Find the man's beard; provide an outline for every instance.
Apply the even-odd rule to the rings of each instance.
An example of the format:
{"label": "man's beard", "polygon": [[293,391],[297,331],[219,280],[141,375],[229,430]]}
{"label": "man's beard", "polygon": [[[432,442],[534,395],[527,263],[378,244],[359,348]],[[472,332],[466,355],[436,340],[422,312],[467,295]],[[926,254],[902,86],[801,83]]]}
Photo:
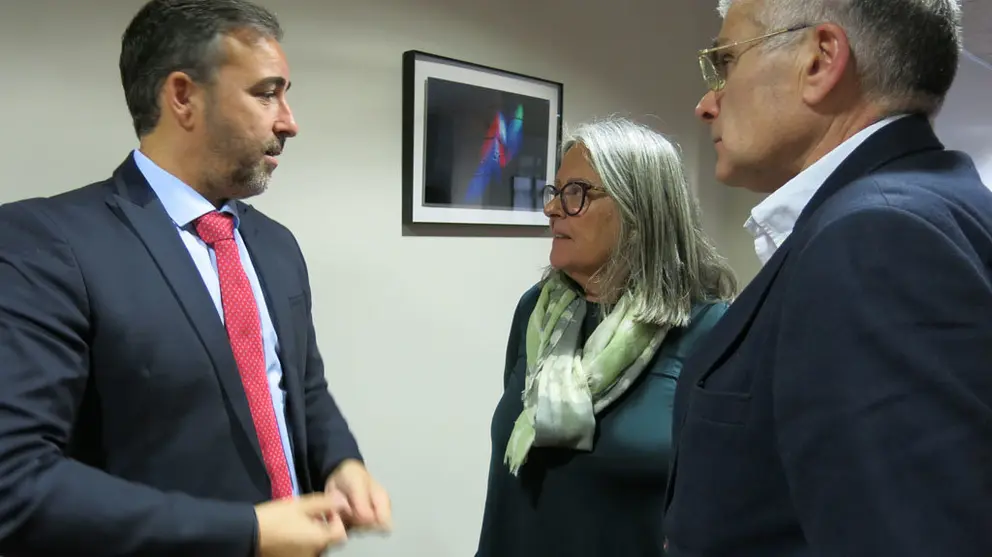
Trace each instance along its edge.
{"label": "man's beard", "polygon": [[267,188],[273,169],[265,159],[266,153],[277,153],[281,151],[282,143],[275,139],[267,145],[240,134],[235,126],[229,121],[213,116],[217,112],[212,112],[208,117],[208,129],[210,149],[217,163],[215,167],[217,171],[209,182],[212,190],[222,192],[224,198],[243,199],[262,194]]}
{"label": "man's beard", "polygon": [[252,157],[245,157],[234,168],[231,174],[230,182],[236,197],[242,199],[263,193],[267,188],[271,175],[272,170],[265,161]]}

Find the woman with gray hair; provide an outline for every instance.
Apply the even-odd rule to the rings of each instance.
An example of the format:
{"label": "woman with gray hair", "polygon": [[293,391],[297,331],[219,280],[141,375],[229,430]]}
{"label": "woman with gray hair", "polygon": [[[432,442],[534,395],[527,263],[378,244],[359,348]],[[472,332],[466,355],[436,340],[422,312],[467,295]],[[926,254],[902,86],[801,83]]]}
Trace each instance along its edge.
{"label": "woman with gray hair", "polygon": [[673,398],[682,363],[698,340],[720,319],[737,288],[734,276],[699,228],[696,200],[687,186],[677,148],[659,133],[625,119],[613,118],[580,126],[564,144],[555,186],[546,186],[545,209],[553,234],[548,273],[520,299],[512,322],[505,360],[504,391],[492,421],[492,453],[482,530],[476,557],[584,556],[645,557],[664,555],[662,526],[664,493],[667,480]]}

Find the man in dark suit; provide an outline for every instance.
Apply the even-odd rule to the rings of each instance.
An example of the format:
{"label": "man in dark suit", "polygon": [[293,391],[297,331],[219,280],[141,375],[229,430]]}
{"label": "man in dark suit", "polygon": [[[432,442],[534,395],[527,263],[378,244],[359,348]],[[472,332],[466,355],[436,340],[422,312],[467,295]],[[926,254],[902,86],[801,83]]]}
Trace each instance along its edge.
{"label": "man in dark suit", "polygon": [[716,47],[699,53],[709,91],[695,110],[712,131],[717,157],[716,174],[723,183],[769,194],[747,219],[763,267],[687,363],[676,396],[674,467],[668,490],[665,525],[670,555],[677,557],[816,556],[847,557],[992,556],[992,197],[968,156],[943,149],[930,124],[953,80],[960,46],[958,5],[951,0],[738,0],[720,2],[724,21]]}
{"label": "man in dark suit", "polygon": [[359,448],[328,390],[312,324],[310,287],[304,258],[291,232],[241,201],[264,190],[285,142],[298,131],[285,96],[290,83],[279,24],[272,14],[243,0],[152,0],[139,11],[123,35],[120,68],[127,102],[141,144],[108,179],[52,198],[27,200],[0,206],[0,554],[7,556],[311,556],[345,539],[345,527],[388,528],[391,513],[386,492],[367,472]]}

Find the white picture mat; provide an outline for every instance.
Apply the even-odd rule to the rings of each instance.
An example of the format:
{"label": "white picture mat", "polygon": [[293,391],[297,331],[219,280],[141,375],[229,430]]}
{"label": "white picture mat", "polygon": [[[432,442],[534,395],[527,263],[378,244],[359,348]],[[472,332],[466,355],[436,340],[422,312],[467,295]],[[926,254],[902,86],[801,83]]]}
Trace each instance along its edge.
{"label": "white picture mat", "polygon": [[417,55],[415,66],[413,89],[413,114],[412,209],[413,222],[527,225],[548,225],[548,219],[540,209],[532,211],[450,207],[423,207],[424,183],[425,116],[426,106],[426,84],[428,78],[438,78],[543,99],[549,101],[548,135],[551,139],[548,146],[546,183],[553,183],[557,158],[559,106],[559,89],[555,86],[515,76],[506,76],[460,65],[455,62],[432,59]]}

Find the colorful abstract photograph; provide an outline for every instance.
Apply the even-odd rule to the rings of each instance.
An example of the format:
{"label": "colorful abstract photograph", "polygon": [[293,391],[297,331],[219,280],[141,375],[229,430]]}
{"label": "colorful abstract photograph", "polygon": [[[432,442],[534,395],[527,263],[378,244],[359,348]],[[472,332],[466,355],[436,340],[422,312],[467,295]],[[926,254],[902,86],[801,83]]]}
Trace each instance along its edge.
{"label": "colorful abstract photograph", "polygon": [[424,146],[424,206],[529,211],[542,209],[541,192],[547,179],[550,103],[545,99],[432,77],[427,79]]}

